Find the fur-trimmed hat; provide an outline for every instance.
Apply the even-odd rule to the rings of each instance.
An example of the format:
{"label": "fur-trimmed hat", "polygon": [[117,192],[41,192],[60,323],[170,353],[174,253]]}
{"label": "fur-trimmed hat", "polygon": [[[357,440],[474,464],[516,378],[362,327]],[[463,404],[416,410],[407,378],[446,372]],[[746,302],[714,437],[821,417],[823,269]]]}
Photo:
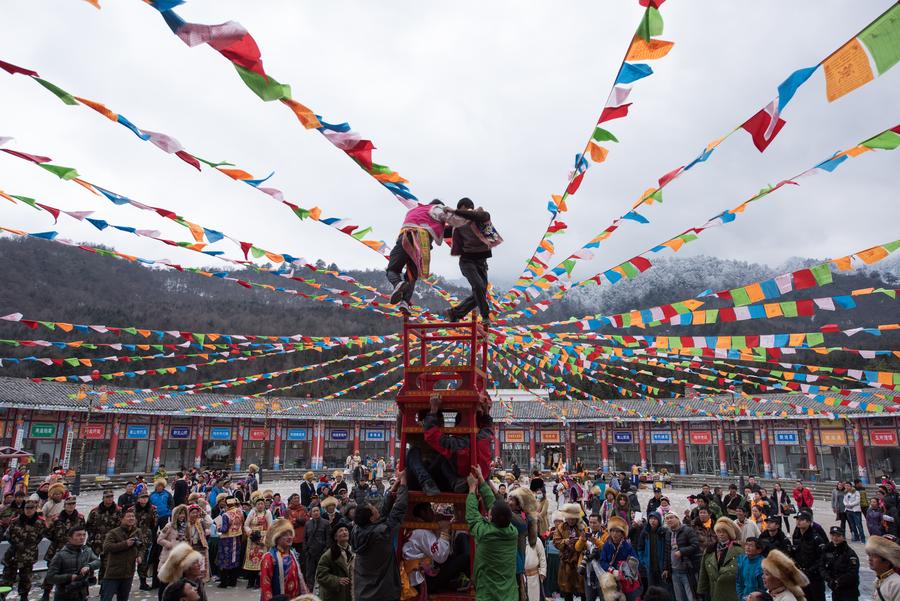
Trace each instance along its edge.
{"label": "fur-trimmed hat", "polygon": [[562,514],[564,518],[569,519],[569,518],[580,519],[582,515],[582,510],[580,505],[576,503],[566,503],[559,508],[558,512]]}
{"label": "fur-trimmed hat", "polygon": [[309,471],[304,474],[303,479],[306,480],[314,480],[315,476],[314,472],[310,471]]}
{"label": "fur-trimmed hat", "polygon": [[619,529],[627,536],[629,531],[628,525],[625,519],[615,515],[608,518],[607,527],[608,530]]}
{"label": "fur-trimmed hat", "polygon": [[263,499],[263,495],[262,491],[258,490],[251,492],[250,499],[249,497],[250,502],[255,504],[256,501],[259,500]]}
{"label": "fur-trimmed hat", "polygon": [[799,598],[803,594],[802,589],[809,585],[809,581],[805,574],[799,570],[792,559],[779,550],[771,550],[767,556],[763,559],[762,564],[763,569],[779,580],[789,591]]}
{"label": "fur-trimmed hat", "polygon": [[158,578],[164,583],[169,584],[174,582],[182,577],[184,572],[195,562],[203,560],[203,556],[198,552],[194,551],[190,544],[186,542],[181,542],[171,549],[166,560],[159,569]]}
{"label": "fur-trimmed hat", "polygon": [[167,480],[164,478],[162,478],[161,477],[154,480],[154,487],[159,486],[160,484],[165,488],[167,485]]}
{"label": "fur-trimmed hat", "polygon": [[254,464],[250,464],[248,467],[248,472],[252,472],[255,473],[259,471],[259,469],[258,465]]}
{"label": "fur-trimmed hat", "polygon": [[324,498],[320,503],[320,507],[325,508],[332,505],[336,506],[339,502],[337,498],[332,496]]}
{"label": "fur-trimmed hat", "polygon": [[48,488],[48,495],[52,495],[56,492],[61,492],[65,495],[66,489],[65,484],[61,482],[57,482],[53,484]]}
{"label": "fur-trimmed hat", "polygon": [[293,538],[294,533],[294,529],[289,519],[284,518],[280,518],[275,520],[266,532],[266,546],[269,548],[274,547],[278,538],[287,533],[290,533]]}
{"label": "fur-trimmed hat", "polygon": [[560,512],[560,511],[556,511],[552,514],[550,522],[551,524],[555,523],[557,520],[564,521],[565,521],[565,515]]}
{"label": "fur-trimmed hat", "polygon": [[332,475],[336,478],[336,477],[341,476],[342,478],[344,474],[342,470],[335,470]]}
{"label": "fur-trimmed hat", "polygon": [[508,497],[515,498],[525,513],[529,516],[533,518],[537,516],[537,501],[534,493],[530,490],[523,487],[518,487],[509,492]]}
{"label": "fur-trimmed hat", "polygon": [[715,523],[713,528],[715,532],[723,531],[727,533],[729,537],[732,541],[740,541],[740,531],[736,523],[730,517],[720,517]]}
{"label": "fur-trimmed hat", "polygon": [[900,545],[882,536],[872,534],[869,538],[865,546],[866,553],[879,556],[892,564],[895,568],[900,566]]}

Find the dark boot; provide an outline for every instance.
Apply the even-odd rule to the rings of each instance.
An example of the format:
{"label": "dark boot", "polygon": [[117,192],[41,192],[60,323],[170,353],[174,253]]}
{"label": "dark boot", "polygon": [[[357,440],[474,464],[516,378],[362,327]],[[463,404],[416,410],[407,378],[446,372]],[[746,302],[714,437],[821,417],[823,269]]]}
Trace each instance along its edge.
{"label": "dark boot", "polygon": [[151,590],[151,588],[147,581],[147,579],[143,577],[139,579],[140,583],[139,585],[139,589],[143,591],[147,591]]}

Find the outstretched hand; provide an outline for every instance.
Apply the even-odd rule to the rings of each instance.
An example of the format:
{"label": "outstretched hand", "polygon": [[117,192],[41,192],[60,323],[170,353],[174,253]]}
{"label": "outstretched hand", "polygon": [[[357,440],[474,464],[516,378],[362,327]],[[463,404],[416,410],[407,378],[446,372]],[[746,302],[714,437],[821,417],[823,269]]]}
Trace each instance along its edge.
{"label": "outstretched hand", "polygon": [[484,476],[479,465],[473,465],[471,468],[471,474],[476,478],[478,483],[480,484],[485,482]]}

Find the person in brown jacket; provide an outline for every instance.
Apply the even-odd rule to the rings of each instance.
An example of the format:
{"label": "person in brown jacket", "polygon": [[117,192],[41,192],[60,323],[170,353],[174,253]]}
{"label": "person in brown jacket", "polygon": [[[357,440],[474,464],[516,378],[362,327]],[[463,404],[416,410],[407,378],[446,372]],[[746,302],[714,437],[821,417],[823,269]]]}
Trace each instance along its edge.
{"label": "person in brown jacket", "polygon": [[552,535],[554,544],[560,552],[560,565],[557,579],[559,589],[565,601],[573,601],[573,595],[582,595],[584,591],[583,577],[578,573],[578,567],[581,561],[585,545],[585,534],[584,524],[581,518],[581,507],[576,503],[568,503],[561,506],[559,512],[565,517],[565,521],[554,529]]}
{"label": "person in brown jacket", "polygon": [[133,510],[125,513],[121,519],[121,525],[107,533],[103,545],[103,552],[106,562],[104,575],[100,583],[100,593],[101,601],[112,601],[114,596],[119,601],[128,601],[137,563],[141,560],[145,543],[141,532],[137,529],[135,515]]}

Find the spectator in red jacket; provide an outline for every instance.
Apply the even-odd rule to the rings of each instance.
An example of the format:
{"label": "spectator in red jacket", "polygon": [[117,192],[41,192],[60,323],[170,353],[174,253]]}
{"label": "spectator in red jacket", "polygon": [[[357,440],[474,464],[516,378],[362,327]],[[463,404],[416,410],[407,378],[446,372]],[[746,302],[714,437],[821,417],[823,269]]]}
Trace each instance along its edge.
{"label": "spectator in red jacket", "polygon": [[813,510],[813,505],[814,499],[810,489],[804,486],[802,480],[798,480],[797,485],[793,491],[793,497],[796,503],[798,513],[806,509],[811,515]]}

